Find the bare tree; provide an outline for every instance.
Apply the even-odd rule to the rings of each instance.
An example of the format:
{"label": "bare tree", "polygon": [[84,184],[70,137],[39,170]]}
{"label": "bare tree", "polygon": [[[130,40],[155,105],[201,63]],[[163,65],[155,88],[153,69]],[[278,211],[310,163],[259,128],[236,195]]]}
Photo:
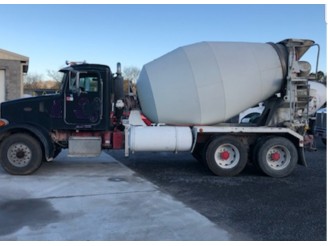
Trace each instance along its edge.
{"label": "bare tree", "polygon": [[61,83],[62,77],[63,77],[63,73],[59,72],[55,70],[47,70],[47,76],[55,81],[59,83]]}
{"label": "bare tree", "polygon": [[316,72],[318,73],[310,73],[309,77],[311,80],[315,80],[320,82],[324,84],[328,83],[327,82],[327,76],[324,72],[320,71]]}
{"label": "bare tree", "polygon": [[29,84],[37,83],[43,80],[43,76],[42,74],[34,73],[28,73],[28,74],[24,76],[24,83]]}
{"label": "bare tree", "polygon": [[140,69],[138,67],[132,66],[128,66],[130,67],[125,67],[123,70],[123,74],[124,78],[129,80],[133,82],[131,83],[136,83],[136,82],[138,78],[140,73]]}
{"label": "bare tree", "polygon": [[[60,86],[61,83],[52,78],[52,80],[44,80],[42,74],[34,73],[30,73],[24,76],[24,90],[28,91],[32,91],[38,89],[50,89],[57,90],[61,87]],[[50,78],[49,74],[48,75]]]}
{"label": "bare tree", "polygon": [[319,71],[317,73],[317,80],[318,80],[323,83],[326,84],[326,75],[323,73],[325,72]]}

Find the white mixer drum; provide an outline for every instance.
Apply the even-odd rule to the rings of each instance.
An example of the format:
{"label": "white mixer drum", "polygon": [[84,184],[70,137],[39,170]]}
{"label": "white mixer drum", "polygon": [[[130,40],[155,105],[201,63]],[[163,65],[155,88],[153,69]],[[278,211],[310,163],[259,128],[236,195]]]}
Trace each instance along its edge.
{"label": "white mixer drum", "polygon": [[202,124],[209,125],[223,122],[243,111],[270,97],[280,89],[284,76],[280,58],[273,44],[233,42],[202,42],[179,48],[143,66],[137,84],[137,90],[140,103],[143,112],[151,121],[175,125],[198,125]]}

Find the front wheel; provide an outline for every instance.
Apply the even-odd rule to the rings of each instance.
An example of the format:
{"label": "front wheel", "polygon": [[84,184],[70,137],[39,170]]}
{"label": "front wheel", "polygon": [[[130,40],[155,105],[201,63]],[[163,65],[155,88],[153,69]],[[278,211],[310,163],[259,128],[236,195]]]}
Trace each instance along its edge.
{"label": "front wheel", "polygon": [[42,150],[40,144],[36,139],[29,135],[25,134],[17,133],[5,138],[1,144],[0,149],[0,161],[2,166],[4,170],[11,174],[18,175],[23,175],[30,174],[37,170],[40,166],[42,162]]}
{"label": "front wheel", "polygon": [[245,145],[235,137],[229,136],[222,136],[216,138],[209,143],[205,151],[205,156],[206,162],[210,170],[215,174],[219,176],[233,176],[238,174],[245,168],[247,161],[247,150]]}
{"label": "front wheel", "polygon": [[289,175],[293,171],[296,166],[298,159],[298,155],[297,150],[293,143],[289,140],[283,137],[272,137],[265,140],[259,148],[257,154],[257,162],[261,170],[266,174],[272,177],[284,177]]}

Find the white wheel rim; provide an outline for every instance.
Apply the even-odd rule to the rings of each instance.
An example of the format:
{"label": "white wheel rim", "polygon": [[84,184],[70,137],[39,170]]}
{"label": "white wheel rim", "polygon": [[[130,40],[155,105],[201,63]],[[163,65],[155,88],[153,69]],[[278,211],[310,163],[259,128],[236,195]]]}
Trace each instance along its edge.
{"label": "white wheel rim", "polygon": [[266,160],[269,166],[273,169],[277,170],[281,170],[287,167],[289,164],[291,160],[291,154],[289,150],[284,146],[280,145],[274,145],[276,146],[272,146],[268,151],[266,155]]}
{"label": "white wheel rim", "polygon": [[215,152],[215,161],[218,166],[224,169],[229,169],[233,168],[238,165],[238,164],[240,160],[240,153],[238,149],[233,145],[229,144],[223,144],[219,146]]}
{"label": "white wheel rim", "polygon": [[9,161],[13,166],[18,167],[24,167],[28,165],[31,160],[32,156],[32,152],[30,148],[26,145],[22,143],[17,143],[10,146],[7,152],[7,157]]}

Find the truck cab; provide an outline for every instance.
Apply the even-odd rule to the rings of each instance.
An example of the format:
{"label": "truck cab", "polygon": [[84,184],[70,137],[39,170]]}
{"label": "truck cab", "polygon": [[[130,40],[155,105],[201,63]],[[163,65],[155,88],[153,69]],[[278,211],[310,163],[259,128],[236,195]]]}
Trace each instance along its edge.
{"label": "truck cab", "polygon": [[34,126],[38,128],[44,128],[49,131],[62,129],[69,130],[85,129],[100,130],[108,130],[109,126],[108,121],[109,117],[104,117],[104,114],[109,114],[110,106],[111,85],[113,80],[109,66],[90,64],[80,64],[67,67],[60,70],[63,74],[62,82],[60,92],[56,94],[20,99],[2,103],[1,106],[1,117],[13,124],[17,125],[21,124]]}
{"label": "truck cab", "polygon": [[102,65],[83,64],[70,66],[59,71],[64,72],[60,99],[52,105],[53,116],[56,116],[59,120],[56,129],[83,129],[104,130],[108,130],[108,121],[109,117],[104,117],[104,113],[109,115],[110,95],[112,90],[111,86],[112,82],[112,75],[109,67]]}
{"label": "truck cab", "polygon": [[[61,87],[59,93],[47,95],[14,100],[2,103],[0,107],[0,117],[1,121],[0,136],[1,149],[0,154],[1,162],[13,167],[6,171],[15,174],[26,174],[34,171],[34,169],[22,168],[32,157],[32,149],[36,147],[43,153],[43,160],[50,161],[57,156],[62,148],[69,148],[70,139],[72,144],[78,139],[82,144],[81,153],[85,152],[85,156],[95,156],[103,148],[109,148],[113,147],[112,139],[115,128],[120,125],[116,119],[120,117],[120,110],[115,107],[115,103],[122,97],[123,80],[120,72],[113,74],[108,66],[96,64],[76,63],[72,63],[60,70],[63,74]],[[5,153],[7,142],[17,142],[18,140],[25,143],[14,145],[12,152],[12,158]],[[97,146],[96,150],[82,145],[96,140]],[[70,154],[73,156],[79,154],[74,152]],[[118,92],[114,95],[115,87]],[[14,163],[14,165],[9,165],[9,163]]]}

